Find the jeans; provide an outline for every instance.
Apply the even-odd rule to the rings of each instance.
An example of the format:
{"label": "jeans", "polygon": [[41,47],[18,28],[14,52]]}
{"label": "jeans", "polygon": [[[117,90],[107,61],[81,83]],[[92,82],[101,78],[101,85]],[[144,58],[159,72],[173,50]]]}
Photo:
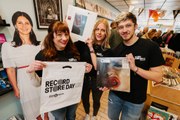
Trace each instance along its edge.
{"label": "jeans", "polygon": [[73,104],[75,105],[72,105],[59,109],[52,111],[51,112],[55,118],[55,120],[75,120],[76,116],[76,111],[78,104]]}
{"label": "jeans", "polygon": [[126,101],[121,99],[111,91],[109,92],[108,107],[108,116],[110,120],[119,120],[120,112],[121,114],[121,120],[139,120],[139,119],[141,115],[142,110],[144,106],[144,103],[140,104],[136,104],[129,102]]}

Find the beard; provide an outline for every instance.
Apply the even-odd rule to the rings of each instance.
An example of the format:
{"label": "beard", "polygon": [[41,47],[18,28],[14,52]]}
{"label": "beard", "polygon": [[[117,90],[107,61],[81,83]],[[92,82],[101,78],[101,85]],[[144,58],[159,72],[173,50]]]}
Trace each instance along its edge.
{"label": "beard", "polygon": [[[123,37],[123,35],[120,37],[122,37],[124,41],[128,41],[132,39],[135,33],[134,31],[132,34],[129,35],[131,36]],[[128,33],[123,33],[126,34],[130,34]]]}
{"label": "beard", "polygon": [[123,37],[122,35],[122,37],[124,41],[128,41],[132,39],[134,35],[133,33],[132,35],[131,35],[128,37]]}

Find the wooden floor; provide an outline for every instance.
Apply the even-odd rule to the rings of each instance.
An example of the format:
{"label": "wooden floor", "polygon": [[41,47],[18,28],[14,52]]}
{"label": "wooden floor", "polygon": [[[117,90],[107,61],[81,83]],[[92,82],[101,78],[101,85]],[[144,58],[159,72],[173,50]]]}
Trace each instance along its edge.
{"label": "wooden floor", "polygon": [[[101,98],[101,103],[99,111],[97,117],[98,120],[108,120],[107,112],[108,108],[107,109],[108,104],[107,100],[108,102],[108,97],[109,91],[105,91],[104,93],[103,91],[103,94]],[[86,114],[83,107],[82,102],[81,102],[78,107],[76,114],[76,120],[84,120],[84,118]],[[90,95],[90,114],[92,117],[92,110],[93,112],[92,103],[92,95]]]}

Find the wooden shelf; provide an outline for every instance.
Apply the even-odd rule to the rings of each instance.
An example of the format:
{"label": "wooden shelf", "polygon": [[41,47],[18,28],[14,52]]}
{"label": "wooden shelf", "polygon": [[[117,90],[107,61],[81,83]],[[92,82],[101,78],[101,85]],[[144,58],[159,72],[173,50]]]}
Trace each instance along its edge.
{"label": "wooden shelf", "polygon": [[2,19],[0,21],[0,27],[3,27],[10,26],[10,24],[6,23],[6,20]]}
{"label": "wooden shelf", "polygon": [[0,24],[0,27],[3,27],[10,26],[10,24]]}
{"label": "wooden shelf", "polygon": [[11,86],[10,88],[8,88],[0,89],[0,96],[2,96],[2,95],[7,93],[13,90]]}
{"label": "wooden shelf", "polygon": [[149,106],[150,106],[152,101],[168,107],[168,112],[174,113],[175,114],[179,116],[180,116],[180,98],[179,93],[180,91],[175,89],[170,88],[163,86],[159,85],[161,86],[152,87],[152,82],[149,81],[148,86],[149,92],[147,96],[147,99],[145,105],[146,105],[145,108],[146,111]]}

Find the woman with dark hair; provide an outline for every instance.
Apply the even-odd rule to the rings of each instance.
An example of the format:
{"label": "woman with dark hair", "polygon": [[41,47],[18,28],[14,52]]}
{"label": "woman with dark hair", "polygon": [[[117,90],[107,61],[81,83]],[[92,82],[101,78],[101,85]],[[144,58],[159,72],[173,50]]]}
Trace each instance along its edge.
{"label": "woman with dark hair", "polygon": [[[62,49],[60,48],[56,48],[58,47],[62,47],[63,45],[63,50],[69,54],[70,56],[68,57],[72,57],[74,56],[77,61],[80,60],[79,53],[73,43],[70,36],[70,32],[68,27],[65,23],[58,21],[56,21],[51,24],[50,25],[48,31],[48,35],[46,36],[44,41],[43,44],[44,49],[40,51],[44,57],[45,57],[47,61],[55,61],[57,59],[62,59],[61,57],[57,57],[58,53],[58,49]],[[53,40],[54,38],[55,33],[56,35],[56,37],[62,36],[62,33],[65,34],[65,37],[68,37],[68,40],[60,42]],[[60,44],[59,46],[57,45]],[[38,54],[36,57],[37,58]],[[44,59],[43,61],[45,61]]]}
{"label": "woman with dark hair", "polygon": [[[8,78],[10,81],[13,87],[15,96],[20,99],[21,104],[25,120],[33,120],[37,119],[38,120],[42,120],[39,109],[40,103],[40,87],[36,87],[32,85],[31,79],[27,73],[26,74],[26,69],[31,62],[33,61],[35,56],[40,49],[39,41],[37,41],[36,36],[34,33],[32,28],[33,26],[32,20],[28,14],[24,12],[23,12],[18,11],[13,14],[12,18],[12,22],[15,28],[14,36],[12,42],[7,42],[2,45],[2,57],[3,65],[7,72]],[[45,114],[45,119],[48,120],[48,114]]]}
{"label": "woman with dark hair", "polygon": [[[42,77],[42,69],[47,65],[42,61],[64,61],[75,62],[80,60],[80,55],[78,51],[74,45],[72,41],[70,36],[70,32],[68,27],[67,24],[59,21],[55,21],[49,26],[48,33],[43,42],[43,49],[35,56],[36,61],[31,64],[28,68],[27,71],[28,73],[32,73],[33,76],[34,74],[35,70],[39,77]],[[78,103],[69,106],[52,111],[51,112],[55,118],[55,120],[75,120],[76,115],[76,111]],[[91,70],[92,66],[93,65],[87,64],[86,65],[86,72],[88,72]]]}
{"label": "woman with dark hair", "polygon": [[[32,28],[33,26],[33,25],[32,21],[30,17],[27,13],[18,11],[19,12],[14,13],[14,15],[12,17],[12,22],[15,27],[15,30],[13,39],[12,43],[13,41],[13,45],[14,47],[21,46],[23,44],[25,43],[23,42],[32,42],[30,43],[36,46],[40,44],[39,43],[41,42],[37,41],[36,36]],[[27,34],[29,34],[29,40],[25,41],[19,33],[21,29],[19,29],[18,28],[19,25],[19,28],[22,27],[21,23],[22,25],[21,21],[17,21],[18,19],[19,17],[19,19],[23,17],[25,18],[30,22],[28,23],[30,26],[30,31],[27,31]]]}

